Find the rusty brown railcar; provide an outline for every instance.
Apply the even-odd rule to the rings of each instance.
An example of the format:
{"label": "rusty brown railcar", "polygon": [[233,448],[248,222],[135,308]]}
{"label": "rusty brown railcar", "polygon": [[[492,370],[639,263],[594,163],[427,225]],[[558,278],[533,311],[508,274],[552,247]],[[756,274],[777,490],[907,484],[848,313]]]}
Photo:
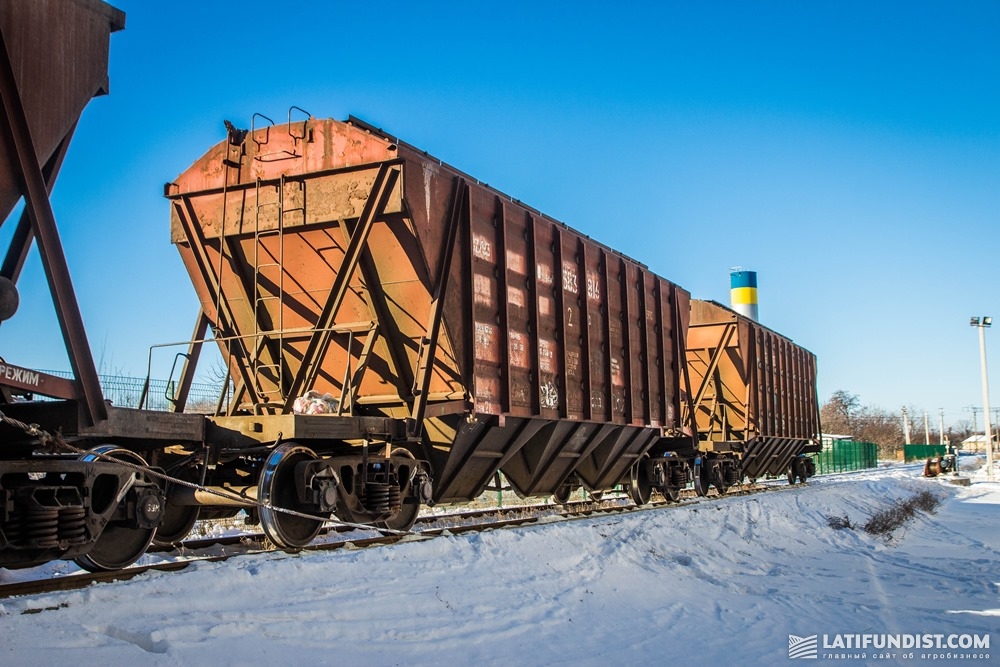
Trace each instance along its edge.
{"label": "rusty brown railcar", "polygon": [[356,420],[361,440],[386,438],[370,420],[380,416],[406,425],[404,436],[434,471],[436,502],[476,498],[500,470],[521,495],[558,494],[577,484],[597,491],[617,485],[641,456],[663,436],[691,436],[681,421],[681,373],[690,294],[647,268],[408,145],[357,120],[292,119],[286,125],[236,130],[165,188],[172,209],[172,236],[196,287],[206,323],[211,323],[236,384],[235,396],[214,424],[237,439],[272,437],[268,416],[285,415],[284,437],[298,440],[330,420],[325,416],[288,415],[296,398],[308,390],[333,395],[339,416]]}
{"label": "rusty brown railcar", "polygon": [[[74,559],[88,569],[114,569],[131,563],[145,552],[161,519],[166,494],[151,476],[120,465],[117,459],[146,464],[137,452],[179,443],[198,443],[204,440],[204,419],[196,415],[170,415],[113,407],[105,403],[71,281],[49,197],[80,115],[92,97],[108,92],[108,59],[110,34],[124,27],[124,13],[98,0],[4,0],[0,5],[0,221],[6,223],[21,198],[25,206],[10,236],[0,273],[0,320],[13,316],[18,301],[16,286],[30,247],[37,246],[74,377],[67,380],[0,360],[0,445],[0,567],[17,567],[58,559]],[[53,455],[53,433],[82,453],[78,457]],[[38,395],[60,400],[32,401]]]}
{"label": "rusty brown railcar", "polygon": [[807,478],[809,463],[800,459],[802,454],[819,451],[819,406],[816,389],[816,360],[812,353],[772,330],[715,302],[692,299],[690,324],[687,335],[686,363],[693,391],[690,403],[699,436],[698,448],[707,461],[717,461],[729,469],[730,479],[786,474]]}
{"label": "rusty brown railcar", "polygon": [[[58,174],[77,123],[90,99],[108,92],[108,59],[110,34],[124,27],[124,13],[98,0],[67,2],[52,0],[10,0],[0,4],[0,157],[0,161],[0,222],[6,220],[22,196],[26,204],[0,268],[0,276],[16,285],[31,245],[37,241],[76,382],[64,384],[53,378],[45,378],[52,395],[67,399],[81,397],[81,421],[92,426],[107,415],[48,196]],[[15,389],[31,391],[37,387],[13,385]],[[5,282],[3,299],[10,289]]]}

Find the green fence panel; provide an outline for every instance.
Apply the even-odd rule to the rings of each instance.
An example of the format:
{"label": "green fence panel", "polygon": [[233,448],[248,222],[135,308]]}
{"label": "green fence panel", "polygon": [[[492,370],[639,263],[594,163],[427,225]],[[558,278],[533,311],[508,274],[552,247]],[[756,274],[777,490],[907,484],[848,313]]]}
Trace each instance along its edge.
{"label": "green fence panel", "polygon": [[904,460],[907,462],[917,461],[944,455],[946,454],[946,445],[908,444],[903,446],[904,454]]}
{"label": "green fence panel", "polygon": [[817,474],[825,474],[852,471],[877,467],[877,447],[875,443],[849,441],[835,441],[828,445],[819,453],[812,455],[816,466]]}

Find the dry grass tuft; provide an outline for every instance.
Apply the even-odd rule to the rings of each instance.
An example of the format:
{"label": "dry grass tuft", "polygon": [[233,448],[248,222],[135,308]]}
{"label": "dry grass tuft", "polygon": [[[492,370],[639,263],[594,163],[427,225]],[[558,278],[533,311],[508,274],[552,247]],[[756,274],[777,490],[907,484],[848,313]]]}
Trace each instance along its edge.
{"label": "dry grass tuft", "polygon": [[[862,528],[868,534],[881,536],[890,539],[893,532],[915,516],[917,512],[934,513],[941,502],[941,498],[933,493],[925,490],[915,494],[908,499],[896,501],[886,508],[872,515]],[[841,517],[833,516],[827,516],[827,523],[830,528],[837,530],[849,529],[854,530],[855,526],[847,515]]]}
{"label": "dry grass tuft", "polygon": [[828,526],[836,530],[849,529],[854,529],[854,526],[847,515],[840,517],[833,516],[827,517]]}
{"label": "dry grass tuft", "polygon": [[897,501],[885,509],[872,515],[863,528],[868,534],[882,536],[891,537],[892,532],[914,517],[918,510],[928,513],[933,513],[941,502],[941,498],[928,491],[922,491],[905,500]]}

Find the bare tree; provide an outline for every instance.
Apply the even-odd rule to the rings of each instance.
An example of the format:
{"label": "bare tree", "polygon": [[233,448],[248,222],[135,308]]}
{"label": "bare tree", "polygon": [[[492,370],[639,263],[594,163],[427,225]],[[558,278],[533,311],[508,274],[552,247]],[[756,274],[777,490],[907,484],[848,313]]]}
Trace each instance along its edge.
{"label": "bare tree", "polygon": [[838,390],[832,394],[830,398],[821,408],[821,419],[825,432],[852,436],[856,441],[877,443],[879,450],[879,457],[893,458],[904,439],[900,413],[891,411],[875,406],[862,404],[859,396],[844,390]]}
{"label": "bare tree", "polygon": [[853,435],[854,425],[853,420],[860,407],[860,397],[844,390],[838,390],[833,393],[830,398],[821,408],[821,422],[825,431],[829,433],[848,435]]}

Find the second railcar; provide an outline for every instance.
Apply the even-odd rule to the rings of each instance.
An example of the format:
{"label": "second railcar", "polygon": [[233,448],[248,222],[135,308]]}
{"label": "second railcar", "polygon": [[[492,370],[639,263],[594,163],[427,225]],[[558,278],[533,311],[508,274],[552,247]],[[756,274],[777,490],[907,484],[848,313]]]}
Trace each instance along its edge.
{"label": "second railcar", "polygon": [[761,324],[713,301],[691,300],[691,323],[687,335],[686,368],[691,380],[692,394],[688,405],[698,430],[696,485],[704,490],[711,484],[723,489],[741,479],[788,474],[791,481],[804,480],[815,472],[811,460],[803,454],[820,451],[819,405],[816,388],[816,358],[811,352]]}

